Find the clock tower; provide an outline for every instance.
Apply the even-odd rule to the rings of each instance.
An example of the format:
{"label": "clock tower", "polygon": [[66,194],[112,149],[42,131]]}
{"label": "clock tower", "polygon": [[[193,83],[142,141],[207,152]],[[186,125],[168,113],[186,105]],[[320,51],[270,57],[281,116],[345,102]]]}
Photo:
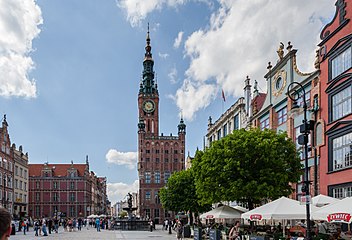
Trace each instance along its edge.
{"label": "clock tower", "polygon": [[138,99],[138,165],[139,185],[138,210],[139,214],[142,219],[153,219],[156,224],[161,223],[167,218],[169,219],[174,218],[174,213],[168,211],[162,208],[160,201],[159,194],[160,188],[164,187],[172,173],[185,169],[185,144],[186,126],[182,118],[178,126],[178,134],[173,136],[172,134],[165,136],[163,134],[159,135],[159,95],[157,85],[154,79],[155,74],[153,69],[154,61],[152,57],[149,30],[149,25],[146,40],[145,54],[143,62],[143,68],[142,77],[139,88]]}

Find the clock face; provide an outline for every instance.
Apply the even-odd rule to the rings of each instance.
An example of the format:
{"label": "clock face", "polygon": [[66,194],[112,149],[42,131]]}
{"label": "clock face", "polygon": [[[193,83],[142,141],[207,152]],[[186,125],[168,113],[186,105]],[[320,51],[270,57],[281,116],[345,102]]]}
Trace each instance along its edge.
{"label": "clock face", "polygon": [[153,101],[151,100],[146,100],[145,102],[144,100],[143,107],[144,111],[148,113],[150,113],[154,111],[155,107],[155,105]]}

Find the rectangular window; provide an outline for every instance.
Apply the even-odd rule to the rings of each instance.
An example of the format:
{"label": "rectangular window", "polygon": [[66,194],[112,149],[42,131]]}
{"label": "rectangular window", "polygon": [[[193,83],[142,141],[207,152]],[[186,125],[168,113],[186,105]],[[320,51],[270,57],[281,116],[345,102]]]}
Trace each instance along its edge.
{"label": "rectangular window", "polygon": [[70,201],[73,202],[75,201],[75,193],[70,193]]}
{"label": "rectangular window", "polygon": [[217,140],[220,140],[221,138],[221,130],[220,128],[217,132]]}
{"label": "rectangular window", "polygon": [[342,186],[337,187],[333,187],[332,190],[332,194],[334,198],[342,199],[343,198],[348,197],[352,197],[352,186],[350,185],[348,186],[340,187]]}
{"label": "rectangular window", "polygon": [[38,191],[36,194],[36,199],[35,197],[36,201],[36,202],[40,202],[40,193]]}
{"label": "rectangular window", "polygon": [[165,154],[168,154],[170,152],[167,150],[165,150]]}
{"label": "rectangular window", "polygon": [[70,206],[70,217],[76,217],[75,208],[74,206]]}
{"label": "rectangular window", "polygon": [[58,201],[58,193],[54,192],[53,195],[53,201],[56,202]]}
{"label": "rectangular window", "polygon": [[151,198],[151,192],[150,191],[146,191],[145,199],[148,200],[152,199]]}
{"label": "rectangular window", "polygon": [[27,170],[24,170],[24,176],[23,176],[26,180],[27,178]]}
{"label": "rectangular window", "polygon": [[15,175],[18,176],[18,166],[15,166]]}
{"label": "rectangular window", "polygon": [[157,162],[155,163],[157,163],[161,162],[160,161],[159,157],[158,159],[157,157],[155,161]]}
{"label": "rectangular window", "polygon": [[40,182],[38,180],[36,183],[36,189],[40,189]]}
{"label": "rectangular window", "polygon": [[148,150],[147,148],[146,153],[149,154],[150,152],[149,148]]}
{"label": "rectangular window", "polygon": [[165,158],[164,161],[166,163],[168,163],[168,158]]}
{"label": "rectangular window", "polygon": [[23,177],[23,170],[24,169],[20,168],[20,176]]}
{"label": "rectangular window", "polygon": [[286,122],[287,120],[287,107],[285,107],[281,109],[277,112],[278,116],[278,125],[280,125]]}
{"label": "rectangular window", "polygon": [[145,183],[151,183],[151,173],[149,172],[145,172]]}
{"label": "rectangular window", "polygon": [[24,189],[22,190],[27,191],[27,182],[24,182]]}
{"label": "rectangular window", "polygon": [[174,162],[177,163],[178,161],[177,157],[176,159],[175,157]]}
{"label": "rectangular window", "polygon": [[164,175],[164,182],[167,183],[169,178],[170,178],[170,172],[165,172]]}
{"label": "rectangular window", "polygon": [[178,154],[178,150],[174,150],[174,154]]}
{"label": "rectangular window", "polygon": [[352,166],[352,133],[348,133],[348,134],[333,139],[332,144],[332,150],[333,170],[337,170],[350,167]]}
{"label": "rectangular window", "polygon": [[227,125],[226,123],[223,127],[223,136],[225,137],[227,134]]}
{"label": "rectangular window", "polygon": [[15,179],[15,189],[18,189],[18,181],[19,180]]}
{"label": "rectangular window", "polygon": [[155,172],[155,180],[154,178],[155,183],[160,183],[160,172]]}
{"label": "rectangular window", "polygon": [[158,208],[157,208],[155,209],[154,210],[154,218],[159,218],[160,217],[160,213]]}
{"label": "rectangular window", "polygon": [[161,150],[157,149],[156,148],[155,153],[159,154],[157,153],[160,153],[160,151]]}
{"label": "rectangular window", "polygon": [[0,184],[2,187],[2,173],[0,171]]}
{"label": "rectangular window", "polygon": [[75,187],[75,183],[74,182],[70,182],[70,189],[74,189]]}
{"label": "rectangular window", "polygon": [[352,96],[351,98],[352,92],[352,86],[350,86],[332,96],[332,121],[339,119],[351,113],[352,111]]}
{"label": "rectangular window", "polygon": [[40,208],[40,206],[35,206],[35,213],[36,217],[41,217]]}
{"label": "rectangular window", "polygon": [[[309,109],[310,106],[311,94],[310,90],[306,90],[305,93],[306,104]],[[303,107],[303,96],[301,95],[303,95],[301,92],[299,96],[296,96],[297,100],[296,102],[298,106]]]}
{"label": "rectangular window", "polygon": [[270,125],[268,124],[270,124],[269,119],[269,117],[266,118],[261,120],[260,122],[260,126],[261,130],[268,129],[269,129]]}
{"label": "rectangular window", "polygon": [[146,217],[149,218],[151,217],[150,212],[151,212],[150,209],[145,209]]}
{"label": "rectangular window", "polygon": [[19,189],[22,190],[22,183],[23,183],[20,179],[19,184]]}
{"label": "rectangular window", "polygon": [[333,59],[332,58],[331,65],[331,79],[333,79],[350,68],[351,68],[351,47],[349,47],[343,52]]}
{"label": "rectangular window", "polygon": [[57,189],[58,187],[58,182],[54,181],[53,184],[53,189]]}
{"label": "rectangular window", "polygon": [[234,130],[238,130],[239,128],[239,114],[236,114],[234,117]]}

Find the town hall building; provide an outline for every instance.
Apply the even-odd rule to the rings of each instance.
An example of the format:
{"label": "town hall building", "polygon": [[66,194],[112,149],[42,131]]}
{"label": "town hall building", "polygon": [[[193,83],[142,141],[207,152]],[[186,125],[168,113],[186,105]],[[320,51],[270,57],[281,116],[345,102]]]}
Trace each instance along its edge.
{"label": "town hall building", "polygon": [[142,79],[140,83],[138,98],[138,112],[139,116],[138,131],[138,164],[139,186],[139,204],[138,208],[140,217],[144,219],[153,219],[156,224],[160,223],[167,218],[173,218],[174,214],[163,208],[160,202],[159,193],[160,188],[164,187],[172,173],[185,169],[185,144],[186,126],[182,118],[178,126],[178,133],[175,137],[171,134],[167,136],[163,134],[159,135],[159,96],[157,84],[154,78],[155,74],[153,69],[154,61],[152,57],[149,32],[149,27],[146,39],[145,55],[143,63]]}

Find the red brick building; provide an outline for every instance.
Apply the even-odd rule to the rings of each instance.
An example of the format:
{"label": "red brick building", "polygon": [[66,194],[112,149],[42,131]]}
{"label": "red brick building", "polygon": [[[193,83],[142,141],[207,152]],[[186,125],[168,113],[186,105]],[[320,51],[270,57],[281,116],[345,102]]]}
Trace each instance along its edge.
{"label": "red brick building", "polygon": [[138,132],[138,163],[139,185],[139,204],[138,208],[141,218],[150,218],[159,223],[170,216],[168,211],[163,209],[158,196],[160,188],[163,187],[172,173],[184,169],[185,165],[185,141],[186,127],[182,118],[178,127],[178,135],[174,137],[171,133],[169,136],[159,135],[159,95],[157,85],[154,79],[154,73],[153,68],[154,62],[152,57],[149,33],[149,29],[146,40],[145,55],[143,63],[143,70],[138,97],[138,111],[139,115]]}
{"label": "red brick building", "polygon": [[61,216],[74,217],[85,217],[90,214],[90,211],[92,203],[92,182],[89,170],[89,165],[88,161],[84,164],[74,164],[72,161],[71,164],[50,164],[46,163],[42,164],[29,164],[29,216],[35,218],[39,218],[43,216],[52,217],[61,214]]}
{"label": "red brick building", "polygon": [[352,67],[352,56],[351,52],[352,46],[352,26],[351,22],[352,16],[352,2],[345,0],[339,0],[335,2],[336,8],[336,12],[334,17],[331,22],[324,27],[321,33],[321,41],[319,45],[321,91],[322,95],[321,102],[321,115],[324,120],[317,131],[325,132],[325,137],[321,140],[322,144],[320,148],[320,193],[329,195],[336,198],[340,198],[352,196]]}

